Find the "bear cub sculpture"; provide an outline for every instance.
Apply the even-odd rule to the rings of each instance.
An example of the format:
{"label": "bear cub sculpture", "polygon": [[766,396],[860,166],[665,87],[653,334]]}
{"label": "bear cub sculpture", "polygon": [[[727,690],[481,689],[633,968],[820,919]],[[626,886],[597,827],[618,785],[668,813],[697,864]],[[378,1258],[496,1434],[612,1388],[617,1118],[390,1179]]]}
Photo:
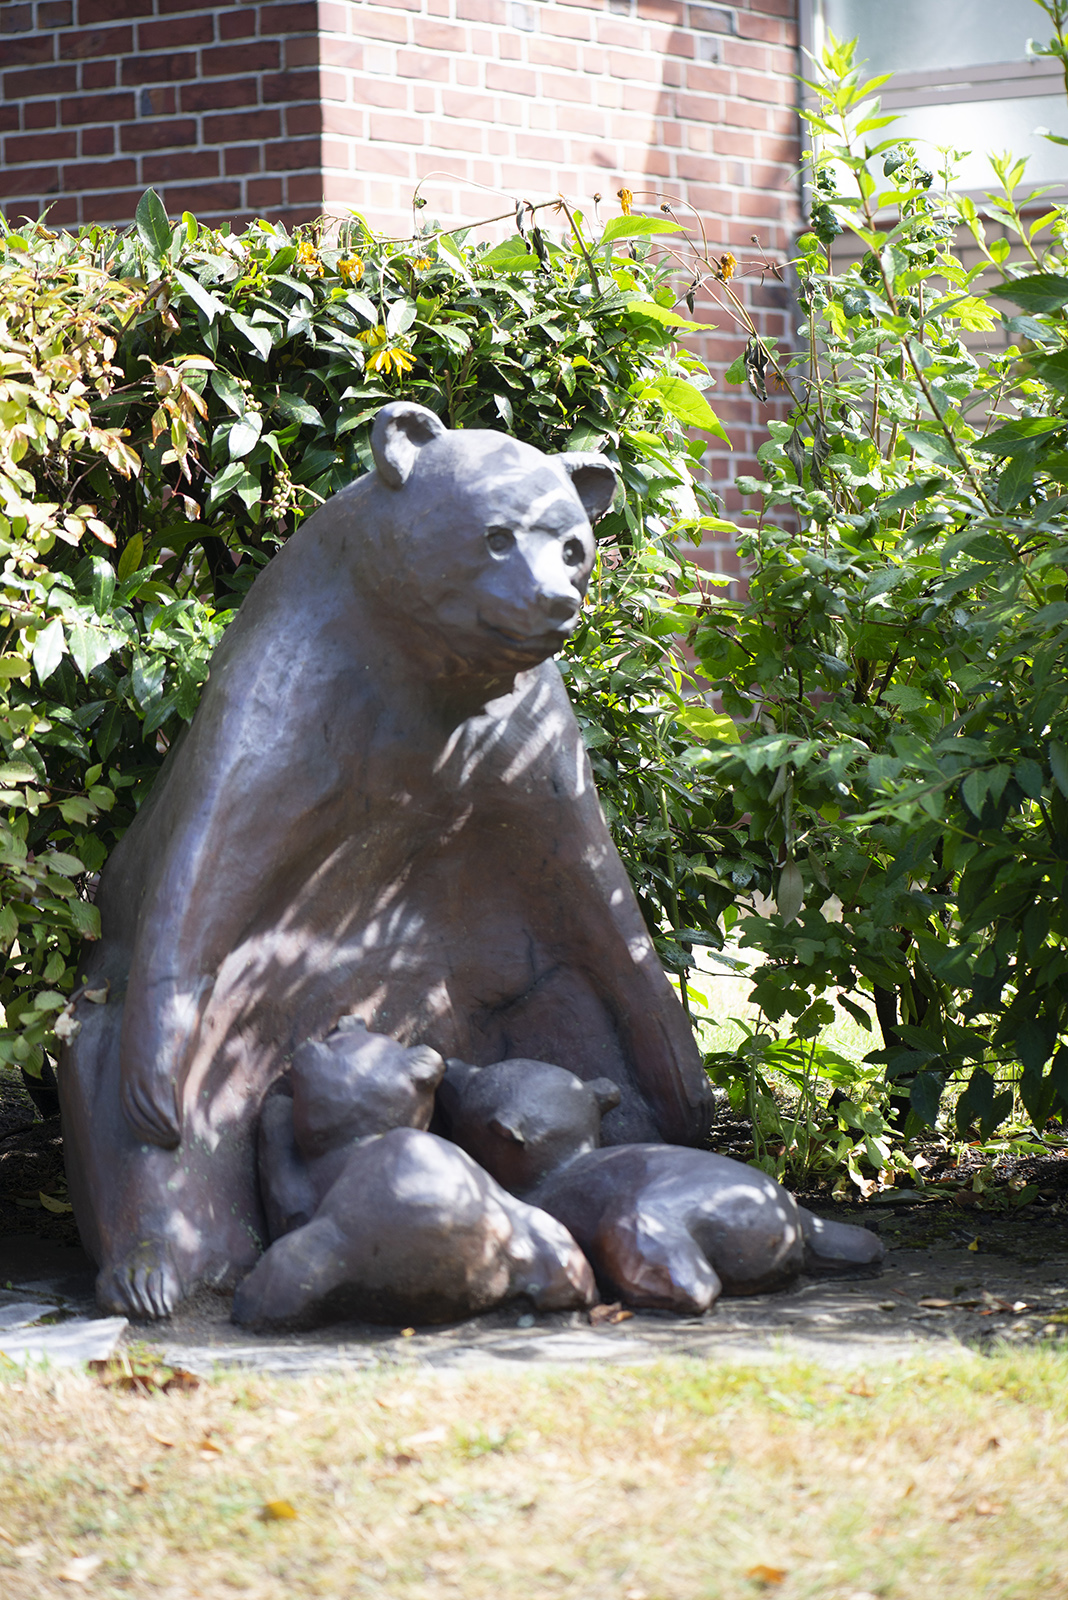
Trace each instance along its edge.
{"label": "bear cub sculpture", "polygon": [[445,1061],[428,1047],[407,1048],[366,1030],[356,1018],[346,1018],[322,1043],[308,1042],[295,1052],[290,1075],[293,1095],[275,1094],[264,1104],[258,1143],[260,1187],[274,1242],[235,1292],[233,1321],[259,1331],[304,1329],[341,1319],[407,1324],[451,1322],[488,1310],[512,1298],[526,1296],[542,1311],[585,1307],[597,1299],[591,1268],[565,1228],[544,1212],[510,1195],[456,1145],[426,1132]]}
{"label": "bear cub sculpture", "polygon": [[259,1124],[257,1146],[258,1174],[269,1239],[273,1241],[309,1222],[342,1170],[354,1141],[402,1127],[426,1131],[433,1115],[435,1091],[445,1072],[445,1060],[428,1046],[405,1047],[388,1037],[368,1032],[361,1019],[346,1015],[324,1041],[306,1041],[295,1053],[290,1071],[264,1103]]}
{"label": "bear cub sculpture", "polygon": [[565,1069],[540,1061],[511,1059],[481,1069],[452,1059],[436,1096],[443,1129],[508,1191],[547,1212],[568,1229],[592,1264],[602,1295],[636,1307],[694,1314],[706,1312],[721,1295],[757,1294],[781,1288],[802,1272],[839,1272],[876,1267],[886,1252],[869,1230],[816,1218],[766,1174],[710,1152],[659,1144],[600,1146],[600,1119],[616,1102],[618,1087],[607,1079],[584,1081]]}

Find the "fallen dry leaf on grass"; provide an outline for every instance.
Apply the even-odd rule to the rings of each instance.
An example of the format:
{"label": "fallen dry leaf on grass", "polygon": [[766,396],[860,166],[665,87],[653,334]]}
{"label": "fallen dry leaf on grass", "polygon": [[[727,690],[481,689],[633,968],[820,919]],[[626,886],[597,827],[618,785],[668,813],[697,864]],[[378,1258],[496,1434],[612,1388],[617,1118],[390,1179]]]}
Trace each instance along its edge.
{"label": "fallen dry leaf on grass", "polygon": [[762,1586],[778,1585],[784,1581],[787,1575],[787,1570],[762,1564],[757,1564],[746,1572],[746,1578]]}
{"label": "fallen dry leaf on grass", "polygon": [[265,1503],[260,1512],[260,1519],[264,1521],[276,1521],[291,1520],[297,1518],[298,1514],[296,1510],[288,1500],[276,1499]]}
{"label": "fallen dry leaf on grass", "polygon": [[602,1304],[592,1307],[589,1313],[590,1324],[595,1327],[607,1325],[614,1325],[632,1319],[633,1315],[631,1311],[624,1309],[620,1302],[610,1304]]}
{"label": "fallen dry leaf on grass", "polygon": [[845,1391],[852,1396],[866,1398],[873,1398],[876,1392],[871,1386],[865,1375],[860,1375],[850,1387]]}
{"label": "fallen dry leaf on grass", "polygon": [[74,1558],[55,1575],[61,1582],[80,1584],[85,1583],[103,1563],[103,1557],[98,1554]]}
{"label": "fallen dry leaf on grass", "polygon": [[125,1352],[109,1358],[91,1360],[86,1365],[104,1387],[145,1395],[156,1393],[190,1392],[200,1387],[200,1381],[195,1374],[179,1367],[172,1367],[148,1358],[132,1357]]}

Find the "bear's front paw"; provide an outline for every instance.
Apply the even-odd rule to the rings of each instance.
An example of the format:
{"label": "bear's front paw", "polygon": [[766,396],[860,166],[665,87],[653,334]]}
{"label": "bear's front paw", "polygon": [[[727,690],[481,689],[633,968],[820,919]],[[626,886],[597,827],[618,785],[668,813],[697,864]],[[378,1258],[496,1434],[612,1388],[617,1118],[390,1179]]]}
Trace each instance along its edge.
{"label": "bear's front paw", "polygon": [[102,1269],[97,1278],[96,1297],[99,1308],[136,1320],[158,1320],[169,1315],[182,1297],[182,1286],[176,1266],[168,1246],[160,1240],[146,1240],[135,1247],[126,1258],[113,1266]]}
{"label": "bear's front paw", "polygon": [[120,1102],[127,1121],[136,1136],[165,1149],[174,1149],[181,1142],[181,1120],[178,1108],[175,1085],[169,1077],[154,1077],[139,1072],[136,1076],[124,1075],[120,1092]]}

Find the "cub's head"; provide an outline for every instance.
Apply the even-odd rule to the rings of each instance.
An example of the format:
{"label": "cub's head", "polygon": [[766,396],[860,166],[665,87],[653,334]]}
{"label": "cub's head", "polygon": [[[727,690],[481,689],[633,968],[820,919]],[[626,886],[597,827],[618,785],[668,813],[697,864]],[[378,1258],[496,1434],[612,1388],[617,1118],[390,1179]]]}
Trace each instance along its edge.
{"label": "cub's head", "polygon": [[617,487],[616,469],[601,456],[572,453],[551,456],[491,430],[448,431],[430,410],[408,402],[394,402],[378,412],[371,438],[386,524],[378,586],[386,602],[445,643],[451,653],[473,667],[494,671],[528,668],[558,652],[576,626],[594,560],[592,522],[610,507]]}
{"label": "cub's head", "polygon": [[438,1092],[438,1108],[446,1133],[511,1193],[527,1194],[561,1165],[599,1146],[601,1116],[620,1102],[619,1088],[604,1077],[586,1082],[567,1070],[545,1062],[515,1058],[481,1068],[451,1059]]}
{"label": "cub's head", "polygon": [[297,1145],[306,1160],[315,1159],[353,1140],[399,1127],[427,1129],[433,1112],[435,1091],[446,1069],[442,1056],[426,1046],[406,1048],[390,1038],[369,1032],[361,1021],[347,1016],[324,1041],[306,1041],[294,1054],[290,1075],[293,1089],[293,1127]]}

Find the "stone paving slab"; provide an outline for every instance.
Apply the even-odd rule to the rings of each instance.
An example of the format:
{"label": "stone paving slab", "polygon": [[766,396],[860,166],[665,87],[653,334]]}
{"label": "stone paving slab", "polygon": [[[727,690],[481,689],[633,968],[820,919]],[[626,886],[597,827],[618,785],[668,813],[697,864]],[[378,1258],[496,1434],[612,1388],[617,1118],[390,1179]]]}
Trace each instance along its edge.
{"label": "stone paving slab", "polygon": [[[808,1279],[782,1294],[723,1300],[703,1318],[681,1318],[661,1313],[640,1313],[614,1324],[591,1325],[585,1313],[534,1316],[520,1305],[445,1328],[402,1330],[350,1323],[290,1337],[255,1337],[229,1322],[229,1297],[204,1291],[163,1324],[129,1325],[121,1339],[158,1345],[163,1360],[203,1373],[229,1368],[298,1376],[316,1372],[419,1366],[440,1371],[644,1363],[679,1354],[710,1360],[763,1364],[799,1359],[837,1368],[856,1368],[928,1353],[943,1357],[1007,1343],[1068,1335],[1068,1237],[1065,1229],[1007,1229],[991,1218],[985,1234],[951,1214],[883,1226],[891,1251],[881,1275],[862,1279]],[[81,1252],[31,1239],[0,1240],[0,1311],[22,1303],[48,1307],[36,1315],[93,1317],[93,1268]]]}

